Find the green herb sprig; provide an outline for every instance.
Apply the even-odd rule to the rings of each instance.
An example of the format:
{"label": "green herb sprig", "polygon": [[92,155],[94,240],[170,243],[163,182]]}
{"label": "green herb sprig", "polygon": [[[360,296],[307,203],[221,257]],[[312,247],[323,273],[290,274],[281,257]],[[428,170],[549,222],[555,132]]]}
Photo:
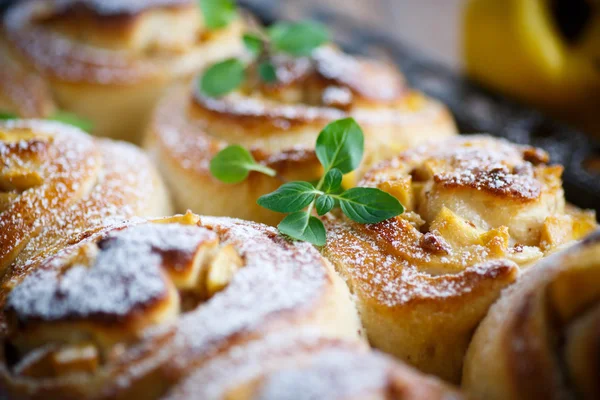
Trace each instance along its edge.
{"label": "green herb sprig", "polygon": [[0,120],[5,120],[18,119],[19,117],[15,114],[10,112],[2,111],[0,109]]}
{"label": "green herb sprig", "polygon": [[[243,43],[251,55],[252,61],[256,62],[259,76],[265,83],[274,83],[277,79],[277,70],[270,60],[272,54],[277,52],[288,54],[295,57],[308,56],[318,47],[329,41],[329,33],[323,25],[312,21],[302,21],[298,22],[280,22],[273,25],[264,33],[246,33],[243,37]],[[240,60],[235,58],[231,58],[212,65],[205,72],[199,81],[199,86],[202,93],[210,97],[220,97],[240,87],[247,77],[246,65]]]}
{"label": "green herb sprig", "polygon": [[[74,126],[82,130],[87,132],[91,132],[93,128],[93,123],[88,120],[78,116],[76,114],[64,111],[57,111],[52,115],[46,118],[49,120],[61,122],[70,125]],[[20,118],[17,114],[0,110],[0,120],[7,120],[18,119]]]}
{"label": "green herb sprig", "polygon": [[213,176],[225,183],[239,183],[245,180],[251,171],[257,171],[272,177],[276,175],[276,171],[261,164],[257,163],[249,151],[243,147],[238,145],[230,145],[218,153],[210,162],[210,170]]}
{"label": "green herb sprig", "polygon": [[68,112],[64,111],[58,111],[47,119],[60,122],[70,125],[74,126],[86,132],[90,133],[93,129],[93,124],[91,121],[81,117],[73,113]]}
{"label": "green herb sprig", "polygon": [[235,18],[237,14],[235,0],[197,0],[204,19],[205,24],[207,28],[212,30],[224,28]]}
{"label": "green herb sprig", "polygon": [[[320,132],[316,144],[316,155],[324,169],[323,175],[315,184],[303,181],[286,182],[273,192],[260,197],[257,202],[260,206],[276,212],[289,214],[278,224],[278,231],[296,240],[306,241],[318,246],[323,246],[326,242],[326,230],[321,220],[313,215],[313,209],[321,216],[326,214],[338,206],[346,216],[359,223],[377,223],[398,215],[404,212],[404,207],[395,197],[377,188],[356,187],[346,190],[341,189],[343,175],[353,171],[358,167],[362,159],[364,150],[364,135],[359,125],[351,117],[331,122]],[[219,152],[212,160],[210,166],[211,173],[218,179],[227,183],[237,183],[245,180],[251,170],[274,176],[276,172],[256,162],[248,151],[238,145],[232,145]]]}

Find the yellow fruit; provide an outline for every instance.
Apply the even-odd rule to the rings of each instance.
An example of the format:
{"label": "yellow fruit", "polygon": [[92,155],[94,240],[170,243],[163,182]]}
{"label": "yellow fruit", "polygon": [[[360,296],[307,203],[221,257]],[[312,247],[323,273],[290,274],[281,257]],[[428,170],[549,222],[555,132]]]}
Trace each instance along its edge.
{"label": "yellow fruit", "polygon": [[584,29],[575,42],[570,42],[562,35],[551,9],[552,0],[469,0],[466,9],[464,23],[464,47],[466,68],[470,76],[500,90],[550,110],[559,116],[575,122],[600,135],[600,5],[593,6],[590,1],[590,15]]}

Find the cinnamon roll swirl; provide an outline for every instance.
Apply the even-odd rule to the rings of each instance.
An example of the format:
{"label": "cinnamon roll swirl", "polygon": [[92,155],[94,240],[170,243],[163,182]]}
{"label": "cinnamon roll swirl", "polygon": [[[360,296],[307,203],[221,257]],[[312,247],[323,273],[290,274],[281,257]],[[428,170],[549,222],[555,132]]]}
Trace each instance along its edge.
{"label": "cinnamon roll swirl", "polygon": [[140,1],[102,0],[37,0],[16,3],[4,16],[4,44],[11,59],[27,71],[36,71],[48,83],[60,108],[92,121],[95,134],[132,141],[139,141],[152,108],[165,89],[173,83],[190,77],[207,63],[235,54],[241,50],[241,19],[237,19],[223,29],[209,31],[194,0],[162,0]]}
{"label": "cinnamon roll swirl", "polygon": [[[33,260],[36,256],[50,253],[64,244],[68,237],[84,230],[105,225],[111,221],[136,216],[158,216],[170,213],[170,201],[160,178],[147,157],[131,145],[104,140],[96,140],[70,126],[52,122],[35,120],[14,120],[0,123],[0,281],[3,288],[13,287],[35,266]],[[0,294],[0,305],[4,295]]]}
{"label": "cinnamon roll swirl", "polygon": [[388,357],[351,342],[324,338],[313,332],[285,333],[274,334],[241,347],[237,346],[218,356],[192,373],[165,396],[165,400],[200,398],[207,400],[226,399],[246,400],[253,399],[273,400],[344,399],[379,399],[383,400],[418,399],[458,399],[463,398],[456,390],[434,378],[425,376],[409,367],[395,362]]}
{"label": "cinnamon roll swirl", "polygon": [[463,385],[473,398],[490,399],[565,399],[570,398],[595,399],[600,397],[600,299],[600,231],[596,231],[582,242],[535,265],[514,285],[505,291],[478,328],[465,358]]}
{"label": "cinnamon roll swirl", "polygon": [[64,248],[44,261],[18,285],[9,291],[3,316],[7,324],[0,360],[0,390],[14,398],[157,398],[196,368],[234,347],[269,333],[291,328],[314,327],[326,337],[358,339],[360,325],[346,287],[316,250],[307,243],[293,243],[280,236],[273,228],[244,221],[186,214],[152,222],[134,221],[79,235],[82,240]]}
{"label": "cinnamon roll swirl", "polygon": [[455,127],[450,115],[444,106],[408,88],[399,72],[390,65],[347,55],[331,47],[323,47],[314,51],[311,57],[292,58],[278,54],[270,57],[277,74],[277,82],[267,84],[259,79],[256,65],[249,65],[247,72],[247,80],[241,88],[224,97],[208,97],[195,88],[180,88],[169,95],[158,107],[150,125],[147,147],[155,156],[177,200],[176,206],[180,211],[188,208],[203,214],[226,215],[273,224],[279,222],[280,216],[256,205],[256,198],[275,189],[282,183],[274,178],[251,173],[247,181],[234,185],[221,184],[209,174],[209,162],[216,153],[229,144],[238,144],[250,149],[258,161],[276,170],[287,179],[311,180],[320,177],[320,166],[314,152],[315,141],[320,131],[329,121],[353,116],[365,131],[365,158],[362,169],[380,159],[396,154],[401,149],[431,139],[455,135]]}
{"label": "cinnamon roll swirl", "polygon": [[328,240],[324,253],[344,277],[355,297],[368,336],[373,345],[406,361],[422,370],[455,382],[460,379],[463,357],[474,330],[502,289],[516,279],[520,270],[557,248],[580,238],[596,226],[595,214],[566,206],[561,181],[562,167],[547,165],[548,155],[542,150],[484,136],[455,138],[441,143],[423,145],[382,163],[368,172],[359,185],[377,187],[397,197],[407,208],[403,215],[378,224],[361,225],[339,217],[328,218]]}

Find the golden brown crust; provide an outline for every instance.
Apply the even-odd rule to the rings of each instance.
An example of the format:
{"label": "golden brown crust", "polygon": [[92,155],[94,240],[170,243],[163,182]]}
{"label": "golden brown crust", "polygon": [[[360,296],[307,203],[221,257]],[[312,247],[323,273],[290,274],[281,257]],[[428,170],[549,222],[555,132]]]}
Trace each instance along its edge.
{"label": "golden brown crust", "polygon": [[[203,39],[199,37],[204,29],[202,19],[195,3],[191,1],[119,2],[108,2],[68,0],[26,2],[11,8],[5,17],[5,29],[9,46],[19,52],[18,57],[26,60],[27,65],[33,66],[46,77],[68,82],[125,85],[156,79],[178,73],[183,75],[192,73],[204,63],[185,66],[186,57],[201,49]],[[152,33],[148,26],[158,23],[181,23],[172,33],[172,37]],[[239,32],[239,22],[235,22],[227,33]],[[217,38],[226,33],[218,32],[211,35]]]}
{"label": "golden brown crust", "polygon": [[[186,81],[201,68],[213,61],[239,53],[242,49],[241,38],[242,21],[239,17],[226,28],[214,31],[207,30],[195,1],[129,1],[125,2],[85,0],[37,0],[19,3],[8,10],[4,18],[4,32],[3,39],[10,61],[26,71],[38,73],[50,87],[60,108],[77,114],[94,122],[94,134],[133,141],[138,141],[156,102],[169,86],[180,81]],[[165,31],[164,26],[172,27]]]}
{"label": "golden brown crust", "polygon": [[[222,98],[207,97],[193,88],[180,88],[167,96],[157,109],[149,129],[147,146],[157,159],[177,199],[179,210],[190,208],[205,214],[227,215],[274,224],[281,218],[277,214],[266,211],[255,205],[257,197],[278,188],[280,180],[252,173],[248,181],[234,185],[225,185],[212,178],[208,169],[209,161],[221,149],[229,144],[238,144],[249,148],[258,161],[275,169],[287,179],[313,180],[319,176],[321,169],[314,152],[314,145],[319,132],[330,121],[353,116],[365,131],[366,155],[362,166],[356,175],[360,175],[365,167],[406,147],[425,140],[455,135],[455,128],[449,113],[442,105],[407,88],[399,72],[388,65],[346,55],[333,48],[326,47],[316,50],[312,57],[294,59],[277,55],[272,59],[278,70],[279,81],[272,84],[261,83],[255,76],[254,65],[249,66],[249,78],[242,88]],[[334,92],[343,93],[348,102],[341,104],[335,100]],[[210,201],[199,200],[200,189],[205,195],[201,197]]]}
{"label": "golden brown crust", "polygon": [[0,370],[0,387],[17,397],[54,398],[74,397],[83,398],[155,398],[213,356],[267,332],[289,327],[316,326],[325,336],[358,338],[359,323],[345,287],[336,278],[329,264],[307,243],[291,243],[266,226],[237,220],[187,215],[154,222],[134,221],[82,234],[83,240],[65,248],[44,261],[9,294],[5,315],[10,323],[4,339],[6,350]]}
{"label": "golden brown crust", "polygon": [[[132,146],[105,140],[95,140],[73,127],[51,122],[14,120],[0,123],[0,153],[2,157],[0,172],[0,195],[3,199],[0,210],[0,268],[2,287],[6,289],[14,286],[34,268],[37,259],[55,251],[68,241],[68,237],[90,228],[106,225],[111,221],[136,216],[163,215],[170,212],[170,203],[164,187],[149,160],[140,152]],[[3,305],[5,299],[3,290],[0,301]]]}
{"label": "golden brown crust", "polygon": [[358,305],[367,334],[374,345],[403,359],[425,371],[456,382],[460,379],[462,360],[472,333],[502,289],[517,279],[520,266],[525,267],[555,249],[578,239],[597,226],[593,213],[565,209],[560,177],[561,168],[544,164],[545,155],[534,149],[483,136],[451,139],[445,142],[420,146],[382,163],[368,172],[360,185],[377,187],[397,197],[408,209],[403,215],[378,224],[362,225],[340,218],[327,218],[328,242],[323,251],[343,276],[358,300]]}
{"label": "golden brown crust", "polygon": [[194,397],[208,400],[225,399],[262,399],[266,400],[275,399],[386,399],[461,399],[458,392],[434,378],[427,377],[378,353],[371,352],[356,343],[326,339],[313,332],[298,331],[294,333],[287,332],[275,334],[224,353],[195,371],[172,390],[163,398],[168,400],[188,399]]}
{"label": "golden brown crust", "polygon": [[[222,98],[207,97],[197,90],[193,92],[195,102],[194,109],[203,119],[224,118],[246,127],[247,132],[253,135],[264,134],[264,130],[282,129],[293,130],[311,122],[324,125],[328,122],[352,115],[358,117],[365,123],[374,123],[369,111],[377,111],[378,124],[398,123],[399,116],[394,111],[407,113],[420,111],[419,106],[424,106],[425,100],[405,85],[403,77],[394,66],[359,57],[347,55],[331,47],[325,47],[315,51],[310,58],[294,58],[281,55],[273,56],[271,60],[280,78],[272,84],[251,81],[245,85],[254,87],[244,87],[239,95]],[[256,73],[253,64],[250,68],[250,74]]]}
{"label": "golden brown crust", "polygon": [[[471,136],[447,140],[443,145],[431,143],[408,151],[396,158],[385,161],[368,173],[362,183],[366,186],[376,186],[397,196],[407,205],[409,210],[417,212],[429,227],[444,207],[469,222],[474,228],[488,230],[505,226],[508,230],[512,246],[535,246],[546,252],[568,241],[582,237],[596,225],[595,216],[565,205],[561,176],[563,166],[547,164],[548,155],[540,149],[512,144],[506,141],[483,136]],[[563,223],[564,231],[571,234],[562,238],[554,229],[558,230]],[[583,225],[578,232],[579,224]]]}
{"label": "golden brown crust", "polygon": [[597,398],[600,394],[598,382],[599,349],[598,330],[600,326],[600,262],[600,231],[597,231],[582,242],[535,265],[514,285],[505,291],[480,325],[469,348],[465,361],[463,384],[466,390],[476,398],[500,399],[511,398],[517,399],[538,398],[558,399],[567,398]]}

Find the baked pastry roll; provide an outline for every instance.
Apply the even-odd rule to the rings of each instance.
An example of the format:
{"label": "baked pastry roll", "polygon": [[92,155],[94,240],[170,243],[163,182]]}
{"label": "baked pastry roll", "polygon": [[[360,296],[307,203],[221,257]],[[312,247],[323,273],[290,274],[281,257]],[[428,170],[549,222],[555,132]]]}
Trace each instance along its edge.
{"label": "baked pastry roll", "polygon": [[548,156],[542,150],[484,136],[470,136],[420,146],[382,163],[368,172],[359,185],[377,187],[397,197],[408,210],[402,215],[378,224],[360,225],[340,217],[327,219],[328,241],[323,251],[343,276],[354,294],[368,337],[373,345],[422,369],[456,383],[460,378],[463,357],[474,330],[502,289],[516,279],[520,270],[557,248],[581,237],[596,226],[594,214],[566,207],[561,182],[562,166],[547,166]]}
{"label": "baked pastry roll", "polygon": [[291,334],[287,332],[274,334],[262,339],[223,353],[195,371],[167,394],[164,400],[179,400],[194,398],[209,400],[225,399],[246,400],[254,399],[271,400],[291,399],[295,400],[322,399],[379,399],[383,400],[402,399],[462,399],[458,391],[432,377],[426,376],[377,352],[373,352],[355,342],[324,338],[313,332],[301,331]]}
{"label": "baked pastry roll", "polygon": [[225,28],[213,31],[207,29],[196,2],[192,0],[166,0],[138,1],[106,0],[37,0],[16,3],[4,16],[4,43],[12,60],[26,70],[35,71],[48,83],[59,107],[92,121],[96,135],[133,141],[139,141],[152,108],[165,89],[172,83],[191,77],[198,69],[211,62],[241,51],[241,19],[237,19]]}
{"label": "baked pastry roll", "polygon": [[22,69],[7,56],[5,52],[0,49],[0,114],[11,117],[16,116],[24,118],[48,118],[56,112],[56,107],[50,90],[44,81],[36,74]]}
{"label": "baked pastry roll", "polygon": [[90,228],[102,226],[116,220],[138,216],[159,216],[169,214],[171,207],[167,192],[151,162],[144,154],[132,145],[105,140],[95,139],[70,126],[52,122],[35,120],[13,120],[0,123],[0,281],[3,287],[11,287],[30,271],[34,264],[32,259],[39,255],[48,254],[68,240],[69,236]]}
{"label": "baked pastry roll", "polygon": [[493,306],[477,330],[465,358],[463,385],[473,398],[490,399],[565,399],[570,398],[595,399],[600,397],[600,283],[600,231],[596,231],[580,243],[550,257],[532,267],[517,283],[505,291]]}
{"label": "baked pastry roll", "polygon": [[249,149],[258,161],[276,170],[286,179],[311,181],[320,177],[320,166],[314,152],[315,142],[320,131],[331,121],[350,116],[355,118],[365,132],[365,154],[363,169],[375,161],[396,154],[401,149],[429,139],[450,137],[456,133],[452,118],[444,106],[407,87],[400,73],[390,65],[346,55],[331,47],[323,47],[314,51],[311,57],[292,58],[281,55],[270,56],[278,79],[275,83],[266,83],[259,78],[256,65],[248,66],[246,83],[239,89],[221,98],[207,97],[195,87],[176,90],[160,103],[151,122],[147,146],[154,155],[174,195],[179,210],[190,209],[203,214],[226,215],[273,224],[279,223],[281,216],[255,205],[257,198],[276,189],[281,183],[279,179],[252,173],[243,183],[232,185],[222,184],[209,173],[209,162],[217,152],[229,144],[239,144]]}
{"label": "baked pastry roll", "polygon": [[327,336],[358,340],[360,325],[346,286],[314,248],[306,243],[293,243],[278,235],[274,228],[243,221],[187,214],[151,222],[131,222],[82,235],[83,240],[65,248],[45,260],[17,286],[9,292],[3,315],[7,325],[0,365],[0,390],[15,398],[157,398],[193,370],[219,354],[265,334],[286,328],[314,327]]}

